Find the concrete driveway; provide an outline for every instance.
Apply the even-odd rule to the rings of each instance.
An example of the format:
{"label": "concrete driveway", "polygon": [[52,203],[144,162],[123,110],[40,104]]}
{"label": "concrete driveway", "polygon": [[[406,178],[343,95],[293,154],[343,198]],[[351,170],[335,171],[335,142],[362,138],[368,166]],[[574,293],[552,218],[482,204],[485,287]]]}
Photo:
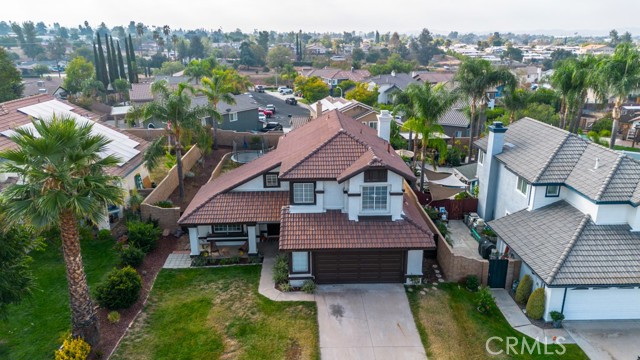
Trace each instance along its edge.
{"label": "concrete driveway", "polygon": [[612,321],[566,321],[562,323],[564,327],[583,350],[587,354],[591,360],[637,360],[640,356],[640,321],[634,320],[614,320]]}
{"label": "concrete driveway", "polygon": [[316,293],[320,339],[321,358],[325,360],[342,359],[379,359],[426,360],[426,355],[411,313],[403,285],[399,284],[360,284],[356,285],[320,285]]}

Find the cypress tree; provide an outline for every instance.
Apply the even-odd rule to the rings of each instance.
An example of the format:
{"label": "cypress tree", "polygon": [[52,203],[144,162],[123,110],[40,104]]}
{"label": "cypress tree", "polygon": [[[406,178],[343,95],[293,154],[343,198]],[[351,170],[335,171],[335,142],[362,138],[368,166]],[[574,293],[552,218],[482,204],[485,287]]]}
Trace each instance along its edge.
{"label": "cypress tree", "polygon": [[104,37],[106,50],[107,64],[109,79],[109,83],[112,83],[116,78],[114,75],[113,69],[113,65],[112,61],[111,52],[109,44],[108,35],[105,34]]}
{"label": "cypress tree", "polygon": [[135,82],[135,78],[132,65],[128,39],[129,38],[125,37],[125,52],[127,64],[127,68],[128,78],[130,83],[134,83]]}
{"label": "cypress tree", "polygon": [[114,80],[121,78],[120,74],[119,69],[117,56],[112,36],[109,37],[110,43],[111,55],[114,68]]}
{"label": "cypress tree", "polygon": [[121,50],[119,43],[119,41],[117,41],[117,55],[119,67],[119,74],[120,78],[125,79],[126,79],[127,76],[126,76],[124,68],[124,63],[122,55]]}
{"label": "cypress tree", "polygon": [[102,81],[101,66],[100,68],[99,58],[97,53],[96,46],[95,42],[92,43],[94,58],[94,64],[95,74],[96,80]]}
{"label": "cypress tree", "polygon": [[100,70],[101,76],[101,80],[106,89],[109,83],[108,74],[103,50],[99,33],[98,32],[97,37],[98,53],[101,71]]}
{"label": "cypress tree", "polygon": [[135,56],[131,34],[129,34],[129,43],[131,59],[132,67],[132,71],[135,78],[135,83],[138,83],[139,81],[137,69],[137,64]]}

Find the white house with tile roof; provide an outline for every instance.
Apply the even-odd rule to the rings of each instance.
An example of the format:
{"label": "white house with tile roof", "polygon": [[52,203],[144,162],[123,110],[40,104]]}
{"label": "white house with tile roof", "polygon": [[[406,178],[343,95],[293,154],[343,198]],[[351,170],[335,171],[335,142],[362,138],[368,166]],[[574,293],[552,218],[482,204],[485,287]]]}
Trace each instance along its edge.
{"label": "white house with tile roof", "polygon": [[522,259],[520,278],[526,274],[532,275],[535,287],[544,287],[546,298],[544,319],[550,320],[550,311],[563,312],[567,320],[624,319],[640,319],[640,181],[640,162],[621,153],[606,148],[563,130],[529,118],[524,118],[505,128],[500,122],[490,126],[489,136],[474,143],[480,150],[478,165],[479,191],[479,213],[498,235],[497,248],[501,256]]}

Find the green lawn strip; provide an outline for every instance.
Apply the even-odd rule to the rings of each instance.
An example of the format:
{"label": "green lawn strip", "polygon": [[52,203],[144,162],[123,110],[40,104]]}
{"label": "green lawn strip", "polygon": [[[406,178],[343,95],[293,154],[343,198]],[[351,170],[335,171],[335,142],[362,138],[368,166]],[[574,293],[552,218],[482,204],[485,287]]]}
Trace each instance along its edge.
{"label": "green lawn strip", "polygon": [[[65,267],[59,242],[47,244],[44,250],[32,254],[33,260],[31,267],[36,278],[36,287],[33,292],[33,296],[18,304],[9,307],[8,318],[0,321],[0,358],[9,360],[16,359],[41,359],[52,358],[53,352],[61,343],[61,339],[70,329],[70,316],[68,291],[65,271]],[[112,241],[103,241],[93,240],[82,242],[81,246],[86,273],[90,288],[95,287],[106,275],[117,262],[117,257],[114,250]]]}
{"label": "green lawn strip", "polygon": [[633,152],[640,152],[640,148],[635,147],[631,147],[618,145],[614,145],[614,149],[617,150],[621,150]]}
{"label": "green lawn strip", "polygon": [[[438,355],[445,353],[453,358],[459,357],[472,358],[520,359],[526,360],[549,359],[550,354],[545,354],[545,349],[549,353],[553,353],[552,358],[566,360],[588,359],[582,350],[575,344],[565,344],[565,353],[557,356],[556,351],[562,352],[560,345],[550,345],[546,347],[540,343],[540,353],[530,354],[527,349],[522,353],[522,343],[524,337],[529,348],[534,347],[534,340],[522,334],[511,327],[497,307],[493,308],[489,314],[481,314],[476,310],[475,299],[475,294],[461,288],[456,284],[443,284],[437,291],[429,290],[426,296],[420,295],[418,291],[407,292],[410,302],[424,346],[430,358],[439,359]],[[493,356],[485,352],[486,340],[493,336],[502,338],[504,342],[492,341],[491,349],[495,351],[505,350],[507,337],[517,338],[519,342],[515,346],[518,354]],[[434,300],[439,301],[441,307],[435,306]],[[432,323],[426,324],[426,320]],[[442,326],[438,324],[449,324]]]}
{"label": "green lawn strip", "polygon": [[317,315],[315,304],[310,302],[274,302],[258,294],[257,289],[260,273],[260,266],[238,266],[213,269],[162,270],[158,276],[146,308],[127,335],[112,359],[214,359],[218,358],[251,359],[319,359]]}

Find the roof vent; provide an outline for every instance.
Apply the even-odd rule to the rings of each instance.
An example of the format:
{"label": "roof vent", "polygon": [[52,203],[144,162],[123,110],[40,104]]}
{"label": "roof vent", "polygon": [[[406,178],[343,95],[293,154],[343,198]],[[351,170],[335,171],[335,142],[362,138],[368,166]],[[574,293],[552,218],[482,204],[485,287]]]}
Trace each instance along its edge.
{"label": "roof vent", "polygon": [[594,168],[592,169],[597,170],[599,167],[599,158],[597,157],[596,156],[595,161]]}

